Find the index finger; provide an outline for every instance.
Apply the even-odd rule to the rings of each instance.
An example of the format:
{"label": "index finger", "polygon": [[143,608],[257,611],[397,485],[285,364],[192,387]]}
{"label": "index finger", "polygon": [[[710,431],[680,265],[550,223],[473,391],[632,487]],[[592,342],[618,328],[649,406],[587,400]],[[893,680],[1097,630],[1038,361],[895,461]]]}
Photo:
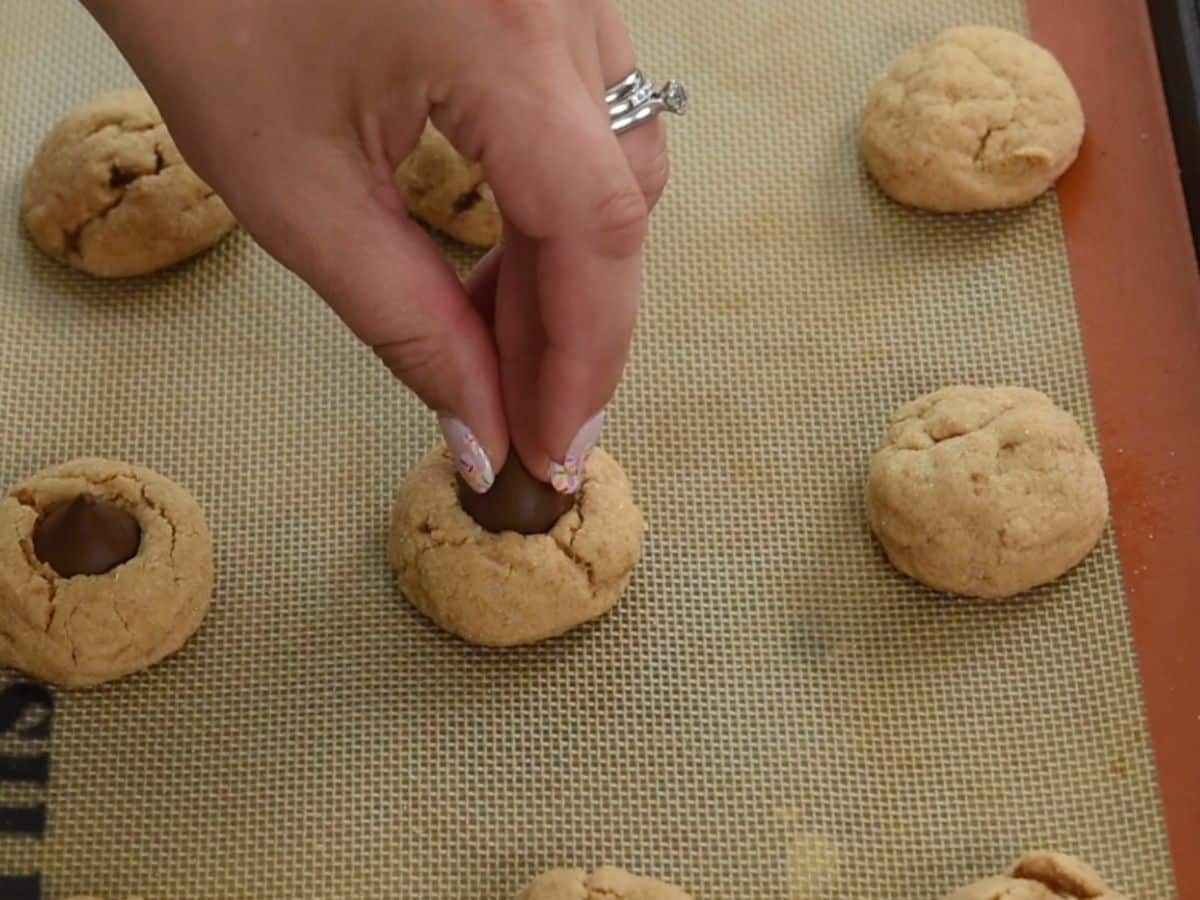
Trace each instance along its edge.
{"label": "index finger", "polygon": [[[513,227],[537,243],[534,279],[538,297],[529,299],[540,311],[545,340],[536,386],[539,417],[535,436],[512,436],[532,472],[546,472],[588,449],[575,446],[582,430],[611,399],[624,367],[639,305],[642,251],[647,229],[648,203],[604,114],[577,75],[571,74],[549,80],[548,96],[533,105],[512,101],[496,110],[505,123],[523,123],[490,132],[482,155],[495,196]],[[500,356],[505,355],[505,334],[498,334]]]}

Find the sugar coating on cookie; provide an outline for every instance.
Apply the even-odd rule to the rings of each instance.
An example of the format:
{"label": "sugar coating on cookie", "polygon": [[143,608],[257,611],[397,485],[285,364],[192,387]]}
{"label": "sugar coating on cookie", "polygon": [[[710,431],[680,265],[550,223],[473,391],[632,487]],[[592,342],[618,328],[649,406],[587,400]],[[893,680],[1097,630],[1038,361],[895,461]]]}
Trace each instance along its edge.
{"label": "sugar coating on cookie", "polygon": [[491,187],[486,183],[482,166],[464,158],[441,132],[427,122],[417,147],[397,169],[396,180],[410,213],[419,220],[461,242],[480,247],[491,247],[499,241],[501,232],[501,218]]}
{"label": "sugar coating on cookie", "polygon": [[101,94],[70,112],[47,136],[36,153],[25,179],[21,208],[24,224],[38,247],[53,258],[92,275],[108,277],[139,276],[176,264],[212,246],[235,226],[234,218],[221,199],[183,160],[150,96],[141,90],[122,90]]}
{"label": "sugar coating on cookie", "polygon": [[691,900],[691,896],[677,887],[648,877],[638,876],[614,867],[601,867],[590,873],[582,868],[566,868],[550,870],[539,876],[520,893],[517,900]]}
{"label": "sugar coating on cookie", "polygon": [[400,589],[415,606],[443,628],[473,643],[495,646],[527,644],[553,637],[609,611],[618,601],[641,554],[644,521],[633,500],[630,484],[618,463],[601,449],[592,454],[576,504],[545,534],[492,533],[479,526],[459,505],[453,462],[445,450],[433,451],[410,472],[399,492],[393,512],[389,550],[390,562],[397,572]]}
{"label": "sugar coating on cookie", "polygon": [[1008,874],[981,879],[947,895],[943,900],[1125,900],[1111,889],[1091,867],[1082,861],[1066,854],[1049,851],[1025,853],[1010,868]]}
{"label": "sugar coating on cookie", "polygon": [[[14,487],[0,502],[0,661],[32,676],[68,688],[93,686],[144,669],[179,649],[197,629],[210,607],[214,583],[213,542],[201,509],[186,490],[154,471],[120,462],[86,457],[39,473]],[[36,554],[35,535],[39,521],[85,494],[117,506],[136,519],[141,537],[136,554],[102,574],[64,577]]]}
{"label": "sugar coating on cookie", "polygon": [[1005,208],[1024,204],[1044,193],[1075,160],[1084,134],[1084,112],[1069,78],[1052,54],[1017,33],[990,27],[953,27],[897,59],[872,89],[860,125],[860,151],[870,173],[888,195],[901,203],[933,211],[960,212]]}
{"label": "sugar coating on cookie", "polygon": [[865,498],[869,522],[894,566],[936,590],[984,598],[1008,597],[1054,579],[1076,565],[1097,544],[1106,524],[1108,505],[1105,477],[1077,422],[1042,393],[1025,388],[955,386],[932,393],[902,407],[894,415],[884,443],[872,459]]}

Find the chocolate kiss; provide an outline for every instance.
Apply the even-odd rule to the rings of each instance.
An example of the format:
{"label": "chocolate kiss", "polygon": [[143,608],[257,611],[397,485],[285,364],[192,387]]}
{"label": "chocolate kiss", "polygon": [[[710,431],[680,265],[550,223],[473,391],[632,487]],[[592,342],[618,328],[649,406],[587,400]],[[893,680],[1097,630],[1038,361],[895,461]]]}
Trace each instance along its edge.
{"label": "chocolate kiss", "polygon": [[73,500],[53,508],[38,521],[34,533],[34,549],[38,558],[62,577],[103,574],[134,557],[140,548],[141,530],[136,519],[119,505],[83,493]]}
{"label": "chocolate kiss", "polygon": [[575,502],[575,496],[561,494],[548,484],[537,479],[528,472],[513,448],[489,491],[484,494],[475,493],[460,477],[458,481],[458,496],[463,509],[482,527],[493,532],[513,531],[525,535],[548,532],[565,512],[572,508]]}

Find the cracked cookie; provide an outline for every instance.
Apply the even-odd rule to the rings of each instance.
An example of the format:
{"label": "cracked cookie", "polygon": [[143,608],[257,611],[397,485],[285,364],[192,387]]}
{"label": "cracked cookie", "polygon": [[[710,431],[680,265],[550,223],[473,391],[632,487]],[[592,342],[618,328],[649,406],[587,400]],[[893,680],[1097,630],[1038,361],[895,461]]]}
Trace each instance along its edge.
{"label": "cracked cookie", "polygon": [[1007,875],[982,879],[947,895],[943,900],[1124,900],[1121,896],[1106,885],[1099,875],[1084,862],[1062,853],[1041,851],[1024,854],[1012,866]]}
{"label": "cracked cookie", "polygon": [[214,583],[212,539],[198,503],[181,487],[151,470],[113,461],[86,457],[39,473],[13,488],[0,503],[0,661],[32,676],[68,688],[93,686],[144,669],[179,649],[198,628],[210,605]]}
{"label": "cracked cookie", "polygon": [[590,873],[583,869],[557,869],[548,871],[539,876],[522,891],[516,900],[691,900],[690,895],[671,885],[651,878],[634,875],[616,867],[601,867]]}
{"label": "cracked cookie", "polygon": [[22,201],[22,218],[37,247],[53,258],[97,277],[118,277],[142,275],[176,264],[212,246],[235,226],[234,218],[221,199],[185,164],[155,105],[143,90],[122,90],[101,94],[69,113],[45,138],[26,176]]}
{"label": "cracked cookie", "polygon": [[397,169],[396,180],[410,213],[419,220],[461,242],[480,247],[491,247],[499,241],[501,230],[501,218],[491,189],[484,179],[482,167],[465,159],[433,125],[427,122],[417,147]]}
{"label": "cracked cookie", "polygon": [[956,386],[937,391],[900,408],[893,417],[884,445],[872,458],[866,493],[868,521],[895,568],[933,588],[961,595],[989,598],[1006,598],[1061,576],[1083,559],[1099,540],[1107,521],[1108,505],[1105,477],[1077,422],[1040,392],[1024,388]]}
{"label": "cracked cookie", "polygon": [[465,512],[458,497],[455,467],[445,449],[432,452],[410,472],[399,492],[392,517],[389,556],[404,595],[439,626],[473,643],[495,646],[526,644],[553,637],[607,612],[617,603],[641,554],[644,523],[623,470],[613,458],[601,450],[594,451],[575,502],[545,534],[494,533],[484,529]]}
{"label": "cracked cookie", "polygon": [[993,27],[964,27],[945,30],[928,43],[899,57],[872,90],[860,126],[860,151],[870,173],[888,195],[904,204],[933,211],[962,212],[1013,207],[1028,203],[1050,188],[1076,158],[1084,132],[1084,113],[1072,84],[1052,54],[1018,34]]}

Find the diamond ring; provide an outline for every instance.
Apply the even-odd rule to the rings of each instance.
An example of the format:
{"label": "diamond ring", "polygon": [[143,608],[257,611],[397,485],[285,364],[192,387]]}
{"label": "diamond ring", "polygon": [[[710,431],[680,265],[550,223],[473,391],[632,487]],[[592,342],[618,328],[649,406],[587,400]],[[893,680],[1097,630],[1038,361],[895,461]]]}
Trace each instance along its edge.
{"label": "diamond ring", "polygon": [[683,116],[687,111],[688,97],[683,85],[678,80],[669,80],[660,88],[639,70],[633,72],[606,90],[605,102],[608,107],[611,130],[620,135],[664,111]]}

